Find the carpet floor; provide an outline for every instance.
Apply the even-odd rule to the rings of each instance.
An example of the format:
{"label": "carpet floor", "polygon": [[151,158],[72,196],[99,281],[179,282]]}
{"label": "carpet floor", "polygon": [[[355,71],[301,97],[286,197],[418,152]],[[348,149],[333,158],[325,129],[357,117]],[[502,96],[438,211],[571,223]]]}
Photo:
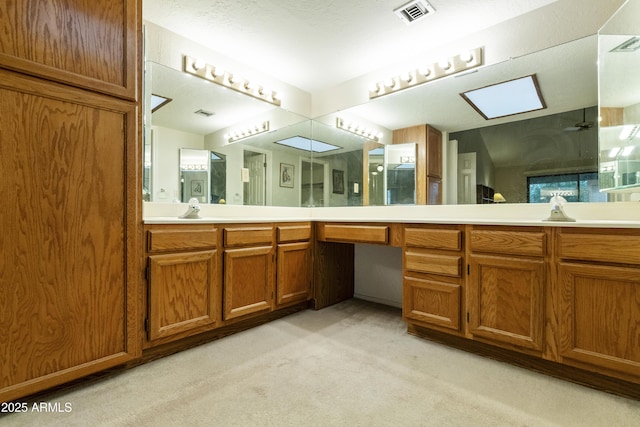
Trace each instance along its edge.
{"label": "carpet floor", "polygon": [[579,426],[636,427],[640,425],[640,402],[594,390],[408,335],[398,309],[353,299],[319,311],[306,310],[238,334],[163,358],[98,381],[74,387],[43,397],[57,412],[27,412],[0,416],[0,426],[376,426]]}

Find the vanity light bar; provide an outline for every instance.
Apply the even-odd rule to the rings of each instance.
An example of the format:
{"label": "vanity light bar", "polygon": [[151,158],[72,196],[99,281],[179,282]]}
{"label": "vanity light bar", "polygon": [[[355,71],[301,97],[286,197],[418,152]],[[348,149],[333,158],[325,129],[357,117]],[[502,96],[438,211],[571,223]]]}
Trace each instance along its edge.
{"label": "vanity light bar", "polygon": [[234,142],[263,133],[269,131],[270,127],[270,121],[266,121],[247,128],[230,131],[230,132],[225,134],[224,137],[229,143]]}
{"label": "vanity light bar", "polygon": [[230,72],[218,67],[208,64],[201,60],[184,54],[183,71],[187,73],[228,88],[233,90],[270,103],[277,106],[281,106],[281,100],[278,93],[254,82],[246,79],[235,73]]}
{"label": "vanity light bar", "polygon": [[340,118],[336,118],[336,127],[343,130],[363,137],[373,141],[378,142],[381,140],[383,133],[370,128],[365,127],[351,121]]}
{"label": "vanity light bar", "polygon": [[373,99],[385,95],[416,86],[448,76],[460,73],[483,65],[483,49],[479,47],[442,60],[432,64],[421,66],[416,69],[399,74],[399,75],[390,77],[382,81],[374,83],[369,89],[369,99]]}

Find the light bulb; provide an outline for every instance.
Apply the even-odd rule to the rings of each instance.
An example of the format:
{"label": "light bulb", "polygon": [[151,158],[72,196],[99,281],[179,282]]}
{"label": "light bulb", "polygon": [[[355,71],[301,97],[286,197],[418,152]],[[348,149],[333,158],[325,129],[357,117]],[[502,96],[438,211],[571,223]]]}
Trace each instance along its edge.
{"label": "light bulb", "polygon": [[451,64],[448,59],[443,59],[438,62],[438,66],[444,70],[448,70],[451,68]]}
{"label": "light bulb", "polygon": [[431,70],[429,66],[425,65],[423,65],[418,68],[418,73],[426,77],[430,75],[431,74]]}
{"label": "light bulb", "polygon": [[468,63],[472,61],[473,59],[473,55],[471,51],[462,51],[464,52],[460,53],[460,59],[464,62]]}
{"label": "light bulb", "polygon": [[196,59],[193,63],[193,67],[195,71],[197,71],[205,67],[206,64],[205,64],[204,60],[200,59]]}

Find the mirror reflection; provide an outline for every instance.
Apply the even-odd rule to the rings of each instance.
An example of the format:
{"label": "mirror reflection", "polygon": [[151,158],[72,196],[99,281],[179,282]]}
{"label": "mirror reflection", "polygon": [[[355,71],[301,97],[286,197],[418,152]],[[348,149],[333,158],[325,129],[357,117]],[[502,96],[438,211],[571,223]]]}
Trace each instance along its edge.
{"label": "mirror reflection", "polygon": [[632,192],[637,192],[640,184],[640,77],[636,70],[640,67],[640,26],[637,19],[640,14],[640,0],[629,0],[599,32],[599,66],[600,114],[602,119],[600,123],[600,187],[612,193],[619,198],[624,199]]}
{"label": "mirror reflection", "polygon": [[[171,100],[153,111],[147,106],[150,125],[146,131],[145,160],[145,176],[150,177],[145,185],[148,201],[165,202],[184,202],[195,196],[202,203],[220,203],[256,205],[300,206],[302,198],[301,187],[302,180],[301,169],[303,160],[312,158],[310,151],[278,143],[295,137],[311,139],[311,124],[308,119],[259,100],[243,95],[156,63],[147,63],[147,70],[150,80],[147,100],[152,94]],[[257,123],[269,123],[269,131],[229,142],[229,133],[243,131]]]}
{"label": "mirror reflection", "polygon": [[[151,92],[171,100],[153,112],[145,146],[145,200],[170,202],[184,200],[185,189],[194,194],[180,175],[179,156],[180,149],[203,150],[220,157],[218,166],[210,165],[204,200],[210,203],[286,206],[353,206],[415,203],[416,197],[431,181],[407,161],[392,161],[394,134],[425,123],[442,132],[442,181],[435,180],[442,188],[442,203],[521,203],[546,202],[551,187],[559,185],[568,200],[601,201],[608,198],[594,183],[606,179],[626,185],[640,185],[634,156],[626,159],[626,172],[617,158],[617,172],[606,175],[604,158],[599,168],[598,157],[608,149],[602,132],[598,149],[597,35],[482,68],[463,76],[445,79],[371,101],[359,106],[311,120],[261,101],[245,96],[158,64],[149,63]],[[459,93],[535,73],[547,107],[543,110],[486,121],[462,99]],[[269,122],[269,131],[231,143],[224,136],[231,131]],[[337,125],[340,120],[357,122],[380,137],[371,138]],[[626,106],[627,118],[639,110]]]}
{"label": "mirror reflection", "polygon": [[[398,130],[425,123],[443,132],[444,153],[443,204],[467,204],[502,202],[513,203],[547,202],[546,196],[530,198],[530,188],[535,185],[535,178],[555,177],[562,182],[564,175],[592,173],[597,177],[598,168],[597,103],[597,37],[596,35],[485,67],[459,77],[445,79],[374,100],[343,112],[357,118],[365,117],[385,129]],[[487,120],[470,107],[459,94],[471,90],[535,74],[547,107],[538,111]],[[600,193],[592,175],[580,175],[576,179],[581,182],[588,179],[580,196],[574,195],[581,201],[606,201],[606,194]],[[494,193],[500,193],[500,197],[494,201]],[[563,187],[566,195],[569,190]]]}

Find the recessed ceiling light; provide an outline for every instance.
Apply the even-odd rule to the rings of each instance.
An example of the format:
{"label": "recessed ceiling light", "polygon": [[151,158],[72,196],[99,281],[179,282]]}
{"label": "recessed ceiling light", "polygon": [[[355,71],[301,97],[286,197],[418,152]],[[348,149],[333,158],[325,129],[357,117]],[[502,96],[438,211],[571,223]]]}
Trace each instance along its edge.
{"label": "recessed ceiling light", "polygon": [[460,94],[473,108],[487,120],[538,110],[545,109],[546,106],[541,94],[535,74],[469,91]]}

